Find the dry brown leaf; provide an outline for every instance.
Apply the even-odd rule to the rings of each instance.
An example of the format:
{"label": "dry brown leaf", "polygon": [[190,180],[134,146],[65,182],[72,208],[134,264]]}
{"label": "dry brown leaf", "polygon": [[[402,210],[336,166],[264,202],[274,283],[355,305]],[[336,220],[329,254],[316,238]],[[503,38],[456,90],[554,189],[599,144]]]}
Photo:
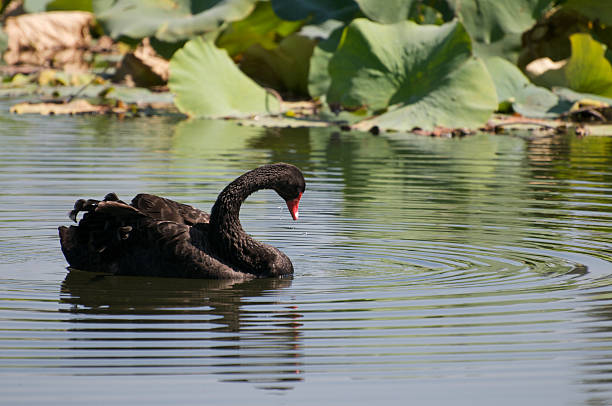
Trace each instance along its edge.
{"label": "dry brown leaf", "polygon": [[20,103],[15,105],[10,108],[10,113],[23,114],[39,114],[44,115],[67,114],[104,113],[110,109],[106,106],[101,106],[93,105],[87,101],[82,99],[78,99],[67,103]]}
{"label": "dry brown leaf", "polygon": [[23,50],[15,52],[10,50],[5,53],[4,58],[8,65],[14,65],[21,64],[25,65],[51,67],[60,68],[68,73],[84,72],[88,70],[89,66],[85,60],[86,50],[80,49],[48,49],[39,51],[31,50]]}
{"label": "dry brown leaf", "polygon": [[9,17],[6,22],[5,29],[9,37],[9,49],[22,49],[26,48],[38,50],[47,49],[86,47],[90,41],[89,27],[93,20],[93,16],[90,12],[76,11],[58,11],[52,12],[26,14],[14,17]]}
{"label": "dry brown leaf", "polygon": [[82,49],[89,45],[91,38],[89,31],[89,27],[93,20],[93,14],[86,12],[79,11],[53,12],[27,14],[6,18],[5,30],[8,35],[8,49],[4,56],[5,61],[9,64],[25,63],[29,64],[59,66],[71,65],[72,70],[81,70],[84,66],[74,58],[82,60]]}

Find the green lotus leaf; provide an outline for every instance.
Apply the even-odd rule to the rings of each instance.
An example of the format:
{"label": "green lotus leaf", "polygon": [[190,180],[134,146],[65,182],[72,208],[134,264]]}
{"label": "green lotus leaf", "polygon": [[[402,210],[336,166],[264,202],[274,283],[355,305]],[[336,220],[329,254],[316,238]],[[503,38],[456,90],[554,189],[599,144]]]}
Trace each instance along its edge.
{"label": "green lotus leaf", "polygon": [[485,60],[488,69],[495,84],[499,102],[511,102],[514,111],[526,117],[535,118],[545,118],[554,119],[569,111],[576,102],[597,102],[612,105],[612,99],[587,93],[580,93],[564,87],[555,87],[552,91],[546,88],[533,85],[516,66],[501,58],[496,57]]}
{"label": "green lotus leaf", "polygon": [[529,80],[516,66],[504,59],[499,57],[485,59],[486,65],[495,85],[500,106],[499,110],[506,111],[511,106],[514,111],[526,117],[535,118],[546,118],[553,119],[570,110],[572,104],[566,99],[546,88],[535,86]]}
{"label": "green lotus leaf", "polygon": [[612,98],[612,67],[609,61],[605,57],[605,47],[600,43],[592,39],[589,34],[579,33],[570,36],[572,55],[564,68],[568,87],[582,93],[591,93]]}
{"label": "green lotus leaf", "polygon": [[92,0],[25,0],[23,3],[23,7],[26,12],[31,13],[50,11],[68,10],[93,11],[92,4]]}
{"label": "green lotus leaf", "polygon": [[515,65],[500,57],[494,57],[485,59],[484,61],[495,86],[499,104],[505,101],[513,101],[521,91],[531,84],[529,80]]}
{"label": "green lotus leaf", "polygon": [[374,21],[382,23],[396,23],[408,19],[414,0],[385,0],[384,5],[382,7],[380,0],[355,0],[364,14],[369,18]]}
{"label": "green lotus leaf", "polygon": [[348,109],[368,109],[374,112],[386,112],[379,116],[365,121],[363,126],[376,125],[384,129],[409,130],[415,127],[430,129],[437,127],[477,127],[483,124],[497,107],[497,101],[495,87],[483,62],[472,55],[470,38],[460,22],[455,21],[439,26],[421,26],[409,21],[388,25],[378,24],[365,19],[357,19],[346,28],[340,43],[329,64],[331,83],[327,95],[327,103],[340,105]]}
{"label": "green lotus leaf", "polygon": [[571,57],[571,45],[568,39],[573,34],[580,32],[589,32],[600,42],[612,45],[612,27],[603,28],[575,10],[564,7],[558,7],[552,12],[548,13],[533,27],[522,34],[523,46],[517,64],[523,71],[528,64],[539,59],[548,58],[554,62],[558,62]]}
{"label": "green lotus leaf", "polygon": [[477,55],[484,56],[501,56],[515,63],[521,46],[521,34],[534,25],[540,16],[546,11],[550,4],[551,0],[513,0],[509,1],[497,0],[463,0],[454,2],[455,14],[464,25],[474,41],[474,49]]}
{"label": "green lotus leaf", "polygon": [[292,96],[308,96],[308,79],[310,58],[316,41],[296,34],[284,38],[276,48],[269,50],[257,43],[244,52],[240,66],[242,71],[261,85]]}
{"label": "green lotus leaf", "polygon": [[583,103],[588,102],[595,102],[600,103],[603,105],[612,106],[612,98],[600,96],[592,94],[584,93],[580,93],[567,88],[557,87],[552,90],[556,94],[562,99],[574,103],[579,102]]}
{"label": "green lotus leaf", "polygon": [[225,30],[216,41],[216,45],[220,48],[226,49],[228,53],[232,56],[239,54],[243,52],[253,45],[258,44],[265,49],[275,49],[278,45],[277,37],[286,37],[300,28],[304,24],[300,21],[285,21],[276,16],[269,2],[259,2],[253,12],[245,19],[231,23],[229,27]]}
{"label": "green lotus leaf", "polygon": [[94,2],[94,10],[97,18],[103,25],[111,37],[116,38],[127,37],[135,39],[140,39],[146,37],[154,37],[161,41],[168,42],[176,42],[209,32],[217,30],[224,23],[243,19],[253,11],[255,0],[227,0],[207,1],[185,0],[119,0],[111,5],[107,2]]}
{"label": "green lotus leaf", "polygon": [[354,0],[271,0],[272,6],[276,14],[282,19],[292,21],[308,19],[312,23],[319,23],[331,19],[345,21],[349,21],[359,12],[359,8]]}
{"label": "green lotus leaf", "polygon": [[226,51],[216,48],[213,44],[198,37],[187,42],[183,48],[175,53],[170,62],[170,70],[169,85],[170,89],[175,95],[175,103],[180,111],[190,116],[201,117],[241,117],[256,114],[269,114],[279,112],[280,108],[278,99],[266,91],[241,72],[229,57]]}
{"label": "green lotus leaf", "polygon": [[556,118],[571,109],[573,103],[560,97],[546,88],[530,85],[518,93],[516,97],[516,101],[512,104],[514,111],[526,117],[537,118]]}
{"label": "green lotus leaf", "polygon": [[331,78],[328,71],[329,62],[338,46],[343,32],[344,27],[340,27],[331,33],[327,39],[320,41],[314,49],[310,62],[309,76],[308,81],[308,90],[311,97],[319,97],[324,96],[327,92],[331,83]]}
{"label": "green lotus leaf", "polygon": [[173,96],[168,92],[153,92],[146,88],[132,87],[115,85],[107,89],[108,90],[103,93],[105,98],[119,100],[126,103],[147,104],[166,104],[172,106],[173,102]]}
{"label": "green lotus leaf", "polygon": [[571,56],[562,68],[549,70],[538,76],[533,79],[536,83],[544,84],[550,87],[567,87],[581,93],[588,93],[608,97],[612,97],[612,66],[605,56],[606,48],[605,46],[592,38],[589,34],[583,33],[577,33],[570,36],[571,48]]}
{"label": "green lotus leaf", "polygon": [[567,0],[563,5],[564,8],[574,10],[593,20],[598,20],[602,23],[608,25],[612,25],[612,9],[611,5],[608,1],[596,0]]}

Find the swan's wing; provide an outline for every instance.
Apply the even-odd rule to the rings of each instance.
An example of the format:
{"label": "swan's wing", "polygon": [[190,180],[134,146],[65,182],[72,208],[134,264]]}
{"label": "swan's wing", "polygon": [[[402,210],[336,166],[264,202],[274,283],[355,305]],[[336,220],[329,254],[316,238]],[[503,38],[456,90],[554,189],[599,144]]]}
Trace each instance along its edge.
{"label": "swan's wing", "polygon": [[169,221],[161,221],[147,215],[134,207],[118,201],[108,201],[84,206],[85,213],[78,226],[60,227],[60,237],[63,252],[72,267],[85,270],[111,273],[119,275],[140,275],[192,278],[245,279],[247,275],[235,271],[208,253],[207,242],[208,223],[200,223],[193,227],[188,225]]}
{"label": "swan's wing", "polygon": [[158,241],[156,250],[161,253],[165,269],[164,276],[173,276],[185,278],[237,279],[249,279],[248,275],[233,269],[220,261],[214,256],[210,254],[206,235],[208,231],[208,224],[199,224],[192,226],[165,221],[151,225],[147,230],[147,239]]}
{"label": "swan's wing", "polygon": [[172,200],[157,196],[148,194],[138,194],[132,201],[132,205],[145,214],[159,220],[172,221],[176,223],[191,225],[201,223],[208,223],[210,216],[206,213],[189,205],[183,204]]}

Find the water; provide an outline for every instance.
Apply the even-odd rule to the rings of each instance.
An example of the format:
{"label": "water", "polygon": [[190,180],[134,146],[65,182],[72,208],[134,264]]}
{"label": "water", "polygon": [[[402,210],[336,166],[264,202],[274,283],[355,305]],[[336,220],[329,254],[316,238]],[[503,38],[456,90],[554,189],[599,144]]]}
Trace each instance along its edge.
{"label": "water", "polygon": [[[0,173],[0,404],[238,404],[334,405],[407,404],[514,405],[518,403],[548,405],[604,405],[612,402],[612,138],[529,138],[483,135],[458,139],[435,139],[419,136],[354,134],[318,129],[269,130],[237,126],[230,122],[184,121],[175,118],[53,117],[2,115]],[[240,215],[244,226],[255,237],[277,246],[291,257],[296,270],[294,279],[233,282],[107,277],[81,272],[67,273],[57,238],[57,225],[70,223],[66,214],[77,197],[100,197],[111,191],[126,199],[141,191],[161,194],[208,210],[224,185],[249,168],[280,160],[301,166],[308,180],[297,223],[291,220],[283,201],[270,191],[258,192],[247,201]]]}

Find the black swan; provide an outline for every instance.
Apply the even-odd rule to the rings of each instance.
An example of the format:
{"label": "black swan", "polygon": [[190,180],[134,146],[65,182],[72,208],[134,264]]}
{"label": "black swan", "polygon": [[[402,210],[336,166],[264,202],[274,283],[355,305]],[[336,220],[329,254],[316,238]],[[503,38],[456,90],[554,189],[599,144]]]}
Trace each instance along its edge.
{"label": "black swan", "polygon": [[114,193],[109,193],[102,201],[79,199],[68,216],[75,222],[79,212],[86,212],[77,226],[59,227],[60,240],[63,253],[71,267],[82,270],[109,273],[119,275],[138,275],[192,278],[243,279],[289,275],[293,273],[293,265],[287,256],[272,246],[256,241],[242,229],[239,219],[239,212],[242,202],[251,194],[260,189],[273,189],[284,199],[294,220],[298,219],[298,203],[305,189],[305,180],[300,170],[294,165],[279,163],[259,167],[242,175],[229,184],[218,196],[210,215],[190,206],[157,196],[145,194],[138,194],[129,205],[120,200]]}

